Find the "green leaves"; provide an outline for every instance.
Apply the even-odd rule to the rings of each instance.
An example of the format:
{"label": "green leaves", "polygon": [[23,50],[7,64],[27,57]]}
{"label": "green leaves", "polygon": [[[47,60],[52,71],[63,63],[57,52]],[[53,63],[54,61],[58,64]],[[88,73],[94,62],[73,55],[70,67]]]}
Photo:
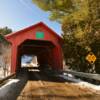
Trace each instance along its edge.
{"label": "green leaves", "polygon": [[12,30],[10,28],[6,27],[2,28],[0,28],[0,43],[4,43],[2,44],[7,45],[8,43],[4,37],[4,35],[6,35],[12,32]]}
{"label": "green leaves", "polygon": [[11,33],[12,31],[10,28],[6,27],[2,28],[0,28],[0,34],[5,35]]}
{"label": "green leaves", "polygon": [[8,43],[4,37],[4,36],[0,34],[0,43],[4,44],[4,45],[8,44]]}

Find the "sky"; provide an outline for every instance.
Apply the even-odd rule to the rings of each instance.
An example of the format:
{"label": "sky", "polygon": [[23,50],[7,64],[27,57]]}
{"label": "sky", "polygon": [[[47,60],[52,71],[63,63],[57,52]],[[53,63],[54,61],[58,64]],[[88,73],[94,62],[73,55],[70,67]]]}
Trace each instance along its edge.
{"label": "sky", "polygon": [[4,27],[7,26],[13,30],[13,31],[17,31],[29,26],[30,26],[41,21],[48,25],[51,28],[60,35],[61,33],[61,25],[55,21],[50,21],[49,18],[50,13],[49,12],[45,12],[43,11],[34,4],[33,5],[32,0],[0,0],[0,27]]}

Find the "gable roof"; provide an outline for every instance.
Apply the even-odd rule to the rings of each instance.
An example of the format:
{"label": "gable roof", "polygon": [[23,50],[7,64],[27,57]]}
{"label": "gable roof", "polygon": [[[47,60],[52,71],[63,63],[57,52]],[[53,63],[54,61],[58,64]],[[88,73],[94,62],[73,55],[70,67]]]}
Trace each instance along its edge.
{"label": "gable roof", "polygon": [[35,27],[41,25],[45,27],[51,32],[53,33],[51,34],[54,34],[58,39],[62,41],[62,38],[55,32],[45,24],[43,22],[39,22],[39,23],[33,25],[23,29],[16,32],[15,32],[5,35],[5,38],[8,39],[15,35],[20,33],[21,32],[27,31],[30,30]]}

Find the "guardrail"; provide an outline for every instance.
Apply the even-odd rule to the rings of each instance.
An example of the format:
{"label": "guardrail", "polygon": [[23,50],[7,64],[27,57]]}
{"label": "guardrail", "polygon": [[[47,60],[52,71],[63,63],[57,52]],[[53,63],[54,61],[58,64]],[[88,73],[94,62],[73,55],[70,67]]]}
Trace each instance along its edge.
{"label": "guardrail", "polygon": [[72,75],[84,78],[88,79],[92,79],[98,81],[100,81],[100,74],[93,74],[89,73],[79,72],[69,70],[65,70],[60,72],[67,73],[72,74]]}

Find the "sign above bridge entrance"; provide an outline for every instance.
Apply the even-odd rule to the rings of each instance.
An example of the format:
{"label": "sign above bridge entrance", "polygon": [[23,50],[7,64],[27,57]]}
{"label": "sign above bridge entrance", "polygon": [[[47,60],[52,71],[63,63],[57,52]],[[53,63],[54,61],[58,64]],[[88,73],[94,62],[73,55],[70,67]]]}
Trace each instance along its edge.
{"label": "sign above bridge entrance", "polygon": [[36,32],[36,38],[38,39],[41,38],[39,39],[44,38],[44,32]]}

